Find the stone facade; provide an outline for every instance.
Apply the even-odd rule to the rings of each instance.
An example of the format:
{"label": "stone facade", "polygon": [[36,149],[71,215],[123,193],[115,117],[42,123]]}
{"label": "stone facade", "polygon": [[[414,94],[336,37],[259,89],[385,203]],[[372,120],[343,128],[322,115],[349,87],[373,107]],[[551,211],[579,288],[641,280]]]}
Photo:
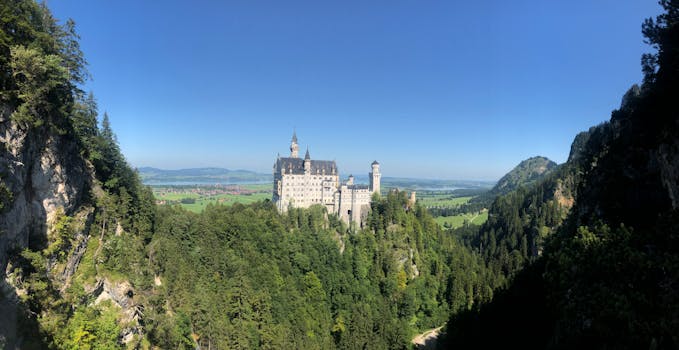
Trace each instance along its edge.
{"label": "stone facade", "polygon": [[317,204],[324,205],[330,213],[334,213],[347,223],[354,223],[361,225],[368,213],[372,194],[379,191],[381,176],[379,168],[379,163],[375,160],[371,165],[373,171],[369,173],[370,185],[364,185],[354,184],[354,177],[350,175],[347,182],[340,184],[339,172],[335,161],[319,160],[312,160],[307,149],[304,159],[298,158],[298,151],[297,136],[293,134],[290,149],[291,153],[290,157],[277,157],[273,167],[273,201],[280,212],[284,212],[290,207],[297,207],[304,208]]}

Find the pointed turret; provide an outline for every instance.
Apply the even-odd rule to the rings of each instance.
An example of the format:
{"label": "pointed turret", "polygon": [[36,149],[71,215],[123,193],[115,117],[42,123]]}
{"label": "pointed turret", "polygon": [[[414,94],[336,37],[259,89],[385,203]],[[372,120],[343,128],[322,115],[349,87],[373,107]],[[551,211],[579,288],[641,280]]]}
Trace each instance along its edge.
{"label": "pointed turret", "polygon": [[298,156],[299,146],[298,146],[296,133],[297,132],[293,131],[293,134],[290,147],[291,155],[292,158],[298,158]]}
{"label": "pointed turret", "polygon": [[311,161],[309,152],[308,147],[307,148],[304,160],[304,169],[306,173],[310,173],[311,171]]}

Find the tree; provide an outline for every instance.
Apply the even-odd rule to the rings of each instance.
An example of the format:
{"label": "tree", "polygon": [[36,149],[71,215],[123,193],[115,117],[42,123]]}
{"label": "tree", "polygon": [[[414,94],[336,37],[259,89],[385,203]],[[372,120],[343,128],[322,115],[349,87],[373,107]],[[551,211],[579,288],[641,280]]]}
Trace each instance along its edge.
{"label": "tree", "polygon": [[[679,74],[679,58],[676,51],[679,46],[679,1],[675,0],[660,0],[659,3],[663,8],[665,12],[657,16],[655,20],[651,18],[646,19],[642,26],[642,33],[645,38],[645,42],[653,47],[657,53],[647,53],[642,56],[642,70],[644,74],[644,83],[654,83],[659,76],[666,75],[668,79],[675,80]],[[665,70],[661,73],[659,69]]]}

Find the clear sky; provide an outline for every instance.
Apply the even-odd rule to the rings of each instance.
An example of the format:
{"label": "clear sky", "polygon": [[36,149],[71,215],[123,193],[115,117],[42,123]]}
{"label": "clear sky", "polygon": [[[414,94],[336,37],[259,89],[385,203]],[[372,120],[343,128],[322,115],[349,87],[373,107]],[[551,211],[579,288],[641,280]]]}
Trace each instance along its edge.
{"label": "clear sky", "polygon": [[485,1],[360,0],[328,1],[319,0],[167,1],[135,0],[97,1],[51,0],[47,3],[58,19],[74,18],[93,79],[84,89],[94,91],[101,112],[107,111],[126,157],[134,167],[151,166],[170,169],[211,166],[270,172],[277,153],[287,155],[292,130],[296,129],[302,153],[308,145],[312,159],[336,159],[341,173],[368,173],[372,160],[380,161],[384,176],[496,180],[523,159],[540,154],[560,163],[566,160],[574,134],[608,119],[631,84],[641,81],[640,54],[649,51],[640,34],[642,19],[656,15],[661,9],[653,0]]}

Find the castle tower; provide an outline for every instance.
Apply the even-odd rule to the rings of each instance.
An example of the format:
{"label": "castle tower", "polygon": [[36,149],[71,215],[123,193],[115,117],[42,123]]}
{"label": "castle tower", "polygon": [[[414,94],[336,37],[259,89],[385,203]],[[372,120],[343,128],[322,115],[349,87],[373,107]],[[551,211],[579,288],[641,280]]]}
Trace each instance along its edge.
{"label": "castle tower", "polygon": [[307,148],[304,160],[304,167],[305,173],[310,173],[311,169],[311,161],[309,152],[308,148]]}
{"label": "castle tower", "polygon": [[370,181],[370,188],[371,192],[376,193],[374,192],[380,193],[380,180],[381,176],[379,168],[379,164],[376,160],[371,164],[372,167],[372,171],[369,175]]}
{"label": "castle tower", "polygon": [[298,158],[298,155],[299,147],[297,143],[297,139],[296,132],[293,131],[293,134],[290,147],[291,155],[292,158]]}

